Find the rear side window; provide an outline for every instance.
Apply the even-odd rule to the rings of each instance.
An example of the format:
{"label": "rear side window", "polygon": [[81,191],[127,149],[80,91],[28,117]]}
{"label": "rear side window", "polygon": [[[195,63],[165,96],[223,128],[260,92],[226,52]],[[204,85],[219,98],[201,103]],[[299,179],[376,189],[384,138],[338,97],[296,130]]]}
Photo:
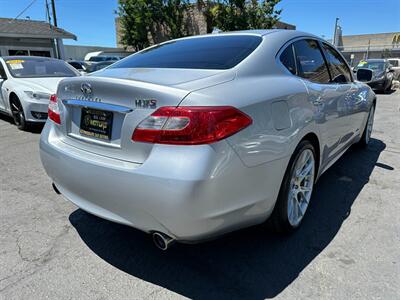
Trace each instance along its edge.
{"label": "rear side window", "polygon": [[293,50],[292,45],[290,45],[283,51],[280,57],[280,59],[282,63],[291,73],[295,75],[296,73],[296,65]]}
{"label": "rear side window", "polygon": [[293,44],[295,49],[298,71],[300,77],[307,79],[314,82],[321,83],[330,83],[330,78],[329,73],[317,41],[313,40],[300,40]]}
{"label": "rear side window", "polygon": [[332,78],[332,81],[338,83],[344,83],[351,82],[351,77],[349,69],[346,64],[344,60],[337,51],[328,45],[324,43],[323,46],[325,56],[328,62]]}
{"label": "rear side window", "polygon": [[175,68],[198,69],[228,69],[234,67],[254,51],[261,42],[262,38],[258,36],[246,35],[230,35],[226,36],[214,36],[177,40],[156,46],[140,52],[114,64],[111,68]]}

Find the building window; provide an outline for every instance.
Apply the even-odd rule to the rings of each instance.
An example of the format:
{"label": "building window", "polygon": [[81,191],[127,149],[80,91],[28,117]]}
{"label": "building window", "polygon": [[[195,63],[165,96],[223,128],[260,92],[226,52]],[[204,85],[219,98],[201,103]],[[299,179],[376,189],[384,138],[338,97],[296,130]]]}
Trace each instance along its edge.
{"label": "building window", "polygon": [[28,56],[29,54],[28,50],[10,50],[12,49],[8,50],[10,56]]}
{"label": "building window", "polygon": [[34,56],[47,57],[51,57],[50,52],[51,51],[44,51],[30,50],[30,56]]}

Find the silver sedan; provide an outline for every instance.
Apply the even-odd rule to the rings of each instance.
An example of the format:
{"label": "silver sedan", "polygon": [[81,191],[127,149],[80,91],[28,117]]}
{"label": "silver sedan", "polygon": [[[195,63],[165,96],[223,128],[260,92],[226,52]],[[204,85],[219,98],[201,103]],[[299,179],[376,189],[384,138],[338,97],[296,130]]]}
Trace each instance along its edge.
{"label": "silver sedan", "polygon": [[49,118],[42,133],[40,142],[42,163],[56,190],[85,211],[106,219],[131,226],[152,234],[156,245],[166,250],[173,241],[194,242],[210,238],[248,226],[264,223],[269,217],[277,231],[285,233],[293,231],[301,224],[309,204],[316,181],[353,144],[368,146],[372,129],[376,99],[375,94],[367,85],[355,81],[348,65],[340,53],[330,44],[313,35],[292,30],[264,30],[227,33],[192,37],[175,40],[151,47],[128,57],[90,76],[65,79],[59,84],[57,95],[52,95],[49,107]]}

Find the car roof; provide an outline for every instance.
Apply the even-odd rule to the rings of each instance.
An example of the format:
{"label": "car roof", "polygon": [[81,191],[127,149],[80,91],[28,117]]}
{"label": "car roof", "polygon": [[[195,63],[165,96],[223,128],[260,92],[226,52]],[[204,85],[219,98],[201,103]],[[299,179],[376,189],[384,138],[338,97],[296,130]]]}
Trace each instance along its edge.
{"label": "car roof", "polygon": [[244,30],[238,31],[222,32],[207,34],[197,35],[184,37],[166,41],[152,46],[149,48],[156,46],[171,42],[172,41],[177,41],[190,39],[194,39],[211,38],[220,36],[243,35],[249,35],[258,36],[262,38],[270,36],[278,37],[289,40],[299,37],[303,37],[316,39],[323,40],[323,39],[315,35],[308,33],[300,31],[295,30],[279,29],[253,29],[251,30]]}

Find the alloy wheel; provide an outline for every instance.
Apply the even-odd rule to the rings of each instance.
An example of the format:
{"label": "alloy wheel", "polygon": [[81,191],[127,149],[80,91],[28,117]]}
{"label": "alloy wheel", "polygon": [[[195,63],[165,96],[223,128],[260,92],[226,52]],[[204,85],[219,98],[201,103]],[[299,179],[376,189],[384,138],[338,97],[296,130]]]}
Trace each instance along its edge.
{"label": "alloy wheel", "polygon": [[313,152],[309,149],[305,149],[298,157],[291,177],[288,198],[287,212],[288,214],[288,220],[291,226],[295,227],[299,225],[302,220],[305,213],[308,207],[311,197],[313,189],[314,184],[315,172],[315,160]]}

